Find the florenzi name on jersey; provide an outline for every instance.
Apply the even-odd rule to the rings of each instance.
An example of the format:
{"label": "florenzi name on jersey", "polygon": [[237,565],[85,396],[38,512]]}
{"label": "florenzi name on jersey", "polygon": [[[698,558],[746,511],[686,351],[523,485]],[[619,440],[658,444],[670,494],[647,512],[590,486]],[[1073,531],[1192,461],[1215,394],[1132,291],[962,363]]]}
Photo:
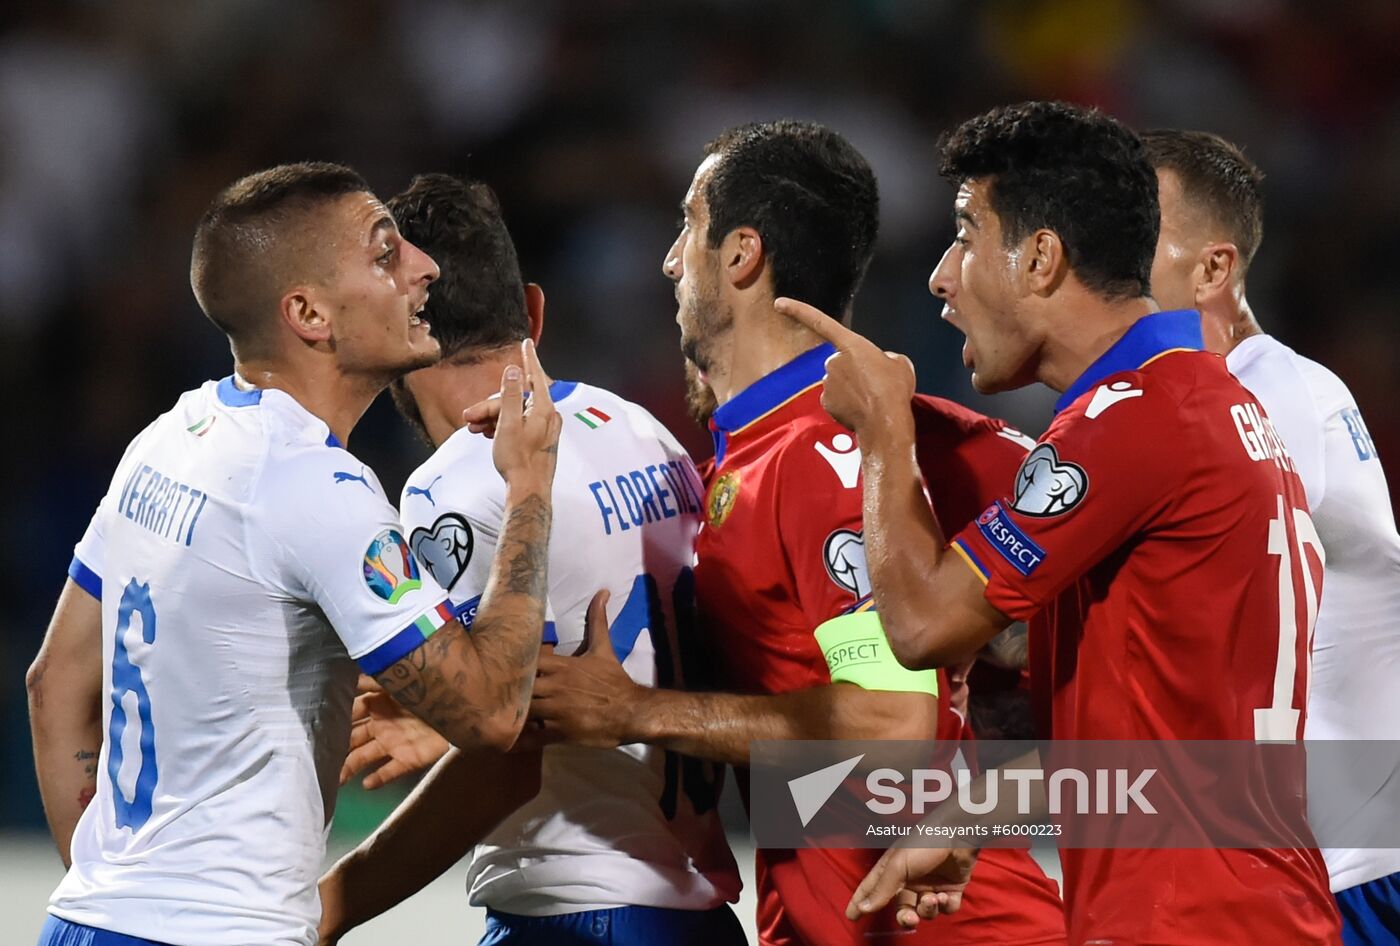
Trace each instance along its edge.
{"label": "florenzi name on jersey", "polygon": [[1234,404],[1230,409],[1230,413],[1248,456],[1257,462],[1274,461],[1282,471],[1297,472],[1292,458],[1269,418],[1264,415],[1257,403]]}
{"label": "florenzi name on jersey", "polygon": [[588,487],[597,505],[605,535],[612,535],[615,530],[620,532],[679,515],[698,515],[701,508],[700,489],[698,475],[691,464],[672,459],[666,463],[652,464],[589,483]]}
{"label": "florenzi name on jersey", "polygon": [[117,508],[119,513],[140,526],[163,538],[169,538],[187,547],[191,545],[195,528],[208,500],[207,493],[164,474],[149,465],[142,465],[131,474],[124,485]]}

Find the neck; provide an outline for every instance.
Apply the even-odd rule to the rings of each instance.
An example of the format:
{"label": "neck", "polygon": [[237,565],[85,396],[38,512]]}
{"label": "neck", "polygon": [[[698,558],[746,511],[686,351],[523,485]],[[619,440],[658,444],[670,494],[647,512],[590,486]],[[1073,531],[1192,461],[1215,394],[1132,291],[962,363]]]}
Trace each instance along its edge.
{"label": "neck", "polygon": [[776,312],[769,299],[742,316],[738,314],[708,376],[708,380],[718,403],[722,405],[755,382],[820,344],[822,339]]}
{"label": "neck", "polygon": [[1107,302],[1095,298],[1080,305],[1068,305],[1063,310],[1063,323],[1048,326],[1036,378],[1057,392],[1064,392],[1140,318],[1158,310],[1150,298],[1141,297],[1130,300]]}
{"label": "neck", "polygon": [[1246,338],[1263,334],[1263,330],[1258,323],[1241,286],[1217,306],[1202,307],[1203,327],[1207,350],[1222,355],[1227,355]]}
{"label": "neck", "polygon": [[446,361],[418,371],[409,376],[408,383],[428,437],[438,447],[463,426],[462,414],[465,409],[499,392],[502,375],[506,367],[513,365],[524,368],[519,343],[512,343],[485,353],[465,364]]}
{"label": "neck", "polygon": [[341,444],[348,444],[350,435],[355,425],[388,383],[386,379],[371,379],[365,376],[344,374],[331,366],[296,366],[272,359],[235,359],[235,371],[239,378],[259,389],[276,389],[285,392],[312,414],[326,423],[332,433]]}

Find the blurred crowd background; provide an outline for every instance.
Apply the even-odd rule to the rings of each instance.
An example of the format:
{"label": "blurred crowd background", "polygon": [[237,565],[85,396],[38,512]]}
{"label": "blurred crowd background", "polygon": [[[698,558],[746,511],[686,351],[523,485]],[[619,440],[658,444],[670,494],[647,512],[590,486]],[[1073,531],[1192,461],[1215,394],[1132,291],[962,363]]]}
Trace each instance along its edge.
{"label": "blurred crowd background", "polygon": [[[542,284],[548,300],[542,357],[554,376],[601,383],[652,408],[703,458],[709,438],[685,417],[672,288],[659,271],[676,229],[678,205],[706,141],[738,121],[791,117],[821,120],[847,135],[875,166],[882,192],[882,238],[855,316],[862,332],[915,358],[922,390],[962,400],[1037,433],[1048,423],[1050,397],[1040,390],[983,399],[971,394],[958,354],[962,337],[942,322],[925,280],[950,239],[950,188],[936,176],[936,139],[961,120],[992,105],[1036,97],[1094,103],[1135,125],[1208,128],[1241,143],[1267,173],[1266,235],[1248,286],[1260,322],[1290,345],[1332,367],[1353,389],[1396,484],[1400,469],[1400,401],[1393,392],[1400,341],[1400,56],[1400,2],[1383,0],[1319,4],[1281,0],[1066,0],[1047,4],[1007,0],[692,0],[688,2],[368,0],[51,0],[0,7],[0,386],[13,409],[0,488],[10,538],[0,545],[0,831],[43,826],[32,770],[23,680],[77,541],[127,441],[186,389],[230,372],[224,339],[202,318],[187,284],[192,226],[215,191],[246,172],[284,161],[316,158],[353,164],[386,198],[422,171],[470,172],[498,189],[527,277]],[[391,497],[425,453],[382,400],[349,445],[380,474]]]}

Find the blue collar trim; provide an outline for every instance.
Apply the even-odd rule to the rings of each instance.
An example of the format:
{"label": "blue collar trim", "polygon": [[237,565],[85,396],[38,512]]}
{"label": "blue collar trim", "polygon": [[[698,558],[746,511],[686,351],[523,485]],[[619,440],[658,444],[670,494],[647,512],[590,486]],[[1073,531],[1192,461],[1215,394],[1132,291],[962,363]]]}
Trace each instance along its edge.
{"label": "blue collar trim", "polygon": [[217,395],[221,403],[230,407],[246,407],[260,403],[262,392],[261,388],[244,391],[237,386],[232,375],[221,380],[217,387]]}
{"label": "blue collar trim", "polygon": [[[217,386],[217,396],[220,402],[229,407],[246,407],[259,404],[264,390],[256,388],[249,390],[243,390],[237,386],[232,375],[221,380]],[[335,448],[344,449],[343,445],[333,432],[329,432],[325,441],[326,446]]]}
{"label": "blue collar trim", "polygon": [[732,433],[752,423],[783,404],[801,391],[822,380],[825,375],[825,361],[835,353],[834,345],[823,344],[808,351],[756,381],[714,411],[712,420],[715,431],[726,433]]}
{"label": "blue collar trim", "polygon": [[577,387],[579,382],[556,380],[550,386],[549,391],[551,400],[557,403],[572,394]]}
{"label": "blue collar trim", "polygon": [[1056,413],[1066,408],[1105,377],[1119,372],[1135,370],[1162,353],[1176,349],[1200,350],[1204,348],[1200,312],[1188,309],[1158,312],[1141,317],[1067,389],[1053,406]]}

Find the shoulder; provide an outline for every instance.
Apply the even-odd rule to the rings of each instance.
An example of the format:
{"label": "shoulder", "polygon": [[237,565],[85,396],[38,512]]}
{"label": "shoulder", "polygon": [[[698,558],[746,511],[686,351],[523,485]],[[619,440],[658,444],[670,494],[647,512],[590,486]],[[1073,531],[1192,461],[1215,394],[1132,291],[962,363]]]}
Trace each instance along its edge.
{"label": "shoulder", "polygon": [[578,382],[571,388],[567,405],[559,408],[567,423],[570,416],[584,415],[588,420],[580,419],[579,424],[600,423],[610,424],[615,420],[623,420],[631,434],[639,439],[659,442],[671,454],[688,455],[671,431],[643,406],[601,387]]}
{"label": "shoulder", "polygon": [[345,449],[325,444],[281,441],[269,444],[253,495],[253,514],[272,533],[291,534],[320,530],[335,534],[366,520],[398,519],[377,477],[369,467]]}
{"label": "shoulder", "polygon": [[915,424],[916,437],[921,451],[930,447],[952,449],[972,441],[992,442],[986,438],[995,438],[1015,447],[1023,454],[1035,444],[1034,439],[1000,419],[991,417],[947,399],[935,396],[918,394],[911,403]]}
{"label": "shoulder", "polygon": [[1307,393],[1320,417],[1328,417],[1346,408],[1355,406],[1355,399],[1344,381],[1330,369],[1318,362],[1300,354],[1272,338],[1277,349],[1277,353],[1274,360],[1287,366],[1289,380],[1296,381],[1298,390]]}
{"label": "shoulder", "polygon": [[466,519],[488,525],[498,522],[504,506],[505,485],[492,460],[492,441],[462,428],[442,444],[431,457],[407,478],[401,495],[399,509],[404,526],[410,530],[438,528],[446,518],[465,527]]}

